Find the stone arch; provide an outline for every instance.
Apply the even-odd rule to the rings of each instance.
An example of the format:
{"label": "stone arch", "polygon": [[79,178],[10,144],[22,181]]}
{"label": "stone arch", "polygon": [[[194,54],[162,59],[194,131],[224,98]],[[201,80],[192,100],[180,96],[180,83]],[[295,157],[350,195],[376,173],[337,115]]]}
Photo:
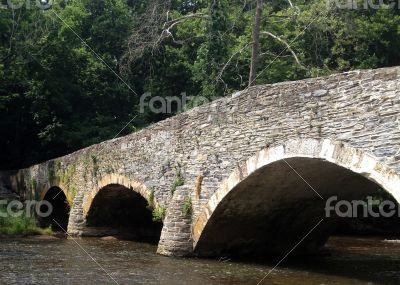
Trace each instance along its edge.
{"label": "stone arch", "polygon": [[147,188],[144,184],[136,180],[130,179],[121,175],[111,174],[101,178],[98,182],[96,187],[88,194],[84,203],[83,213],[86,223],[86,228],[82,235],[91,236],[105,236],[112,235],[124,239],[137,240],[154,243],[158,242],[161,234],[162,223],[153,221],[152,216],[152,210],[149,206],[149,200],[152,199],[152,207],[157,207],[157,202],[152,191]]}
{"label": "stone arch", "polygon": [[[282,144],[266,148],[257,152],[254,156],[239,164],[233,171],[228,178],[223,181],[218,189],[212,196],[199,214],[193,226],[192,234],[193,238],[194,250],[196,252],[205,230],[214,216],[217,209],[222,202],[249,177],[264,168],[271,165],[291,159],[301,161],[316,161],[354,173],[363,179],[379,186],[386,190],[398,203],[400,200],[400,175],[382,163],[376,158],[364,150],[355,148],[349,145],[339,142],[332,141],[328,139],[292,139]],[[313,193],[318,200],[317,193]]]}
{"label": "stone arch", "polygon": [[[68,192],[65,191],[66,188],[60,183],[53,184],[47,185],[40,195],[40,201],[45,201],[49,202],[52,206],[52,210],[51,214],[47,217],[38,217],[39,224],[43,227],[51,226],[53,230],[66,231],[68,224],[69,217],[70,213],[70,206],[68,202]],[[46,213],[47,209],[42,209],[41,210]],[[47,206],[43,205],[41,207],[47,208]]]}
{"label": "stone arch", "polygon": [[56,183],[48,183],[43,186],[42,191],[40,191],[40,200],[43,200],[46,195],[49,191],[51,189],[55,187],[59,188],[66,197],[68,197],[68,191],[65,190],[69,188],[68,187],[59,181]]}
{"label": "stone arch", "polygon": [[[99,179],[92,190],[85,196],[84,200],[83,213],[85,217],[89,210],[94,199],[100,190],[108,185],[114,184],[117,185],[121,185],[137,193],[147,200],[149,200],[152,191],[143,183],[135,179],[132,179],[120,174],[107,174]],[[155,206],[159,205],[156,198],[155,196],[153,202]]]}

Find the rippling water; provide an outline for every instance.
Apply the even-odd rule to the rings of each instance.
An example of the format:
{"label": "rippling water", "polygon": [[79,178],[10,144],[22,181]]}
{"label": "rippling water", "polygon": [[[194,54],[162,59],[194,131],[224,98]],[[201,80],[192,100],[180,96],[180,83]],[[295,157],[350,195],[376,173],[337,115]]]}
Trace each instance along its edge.
{"label": "rippling water", "polygon": [[[201,285],[256,284],[274,267],[276,261],[247,261],[187,259],[166,258],[155,254],[156,246],[124,241],[108,241],[97,239],[78,239],[79,246],[72,240],[60,239],[52,240],[28,239],[0,240],[0,284],[154,284],[174,285],[179,284]],[[400,284],[400,243],[388,243],[378,239],[334,238],[328,244],[331,253],[326,256],[294,258],[287,260],[267,277],[262,284],[276,285],[281,284],[311,285],[336,284]],[[98,263],[94,262],[84,251],[88,252]],[[115,283],[108,274],[115,278]]]}

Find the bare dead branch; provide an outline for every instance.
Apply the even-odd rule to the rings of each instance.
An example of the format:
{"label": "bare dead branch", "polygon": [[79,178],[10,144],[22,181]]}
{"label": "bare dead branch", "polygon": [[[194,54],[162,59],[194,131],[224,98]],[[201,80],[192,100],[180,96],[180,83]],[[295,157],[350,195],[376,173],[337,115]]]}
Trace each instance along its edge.
{"label": "bare dead branch", "polygon": [[[174,27],[193,18],[208,18],[209,16],[205,14],[201,13],[196,13],[194,14],[190,14],[176,19],[170,20],[164,23],[163,28],[159,37],[154,44],[153,47],[155,47],[159,44],[165,39],[169,37],[172,37],[175,43],[175,40],[171,31]],[[167,14],[167,21],[168,19],[168,12]]]}
{"label": "bare dead branch", "polygon": [[170,7],[171,9],[171,0],[149,0],[146,10],[140,20],[138,25],[134,28],[127,42],[127,49],[121,60],[120,68],[123,73],[129,73],[129,71],[131,64],[142,58],[145,52],[149,52],[153,55],[157,52],[162,42],[168,38],[172,38],[175,43],[182,43],[174,39],[173,29],[177,26],[185,22],[196,18],[198,19],[207,18],[208,15],[201,13],[195,13],[182,16],[175,19],[171,18]]}
{"label": "bare dead branch", "polygon": [[234,57],[241,53],[248,47],[254,43],[252,42],[250,42],[246,44],[241,48],[234,53],[233,53],[229,59],[224,65],[220,71],[217,76],[217,81],[222,79],[223,74],[228,66],[229,66],[231,61],[232,61]]}
{"label": "bare dead branch", "polygon": [[303,65],[302,65],[298,58],[298,57],[291,47],[286,41],[279,37],[271,33],[266,31],[262,31],[261,34],[267,35],[277,40],[285,45],[287,49],[292,55],[298,65],[303,68],[307,68]]}

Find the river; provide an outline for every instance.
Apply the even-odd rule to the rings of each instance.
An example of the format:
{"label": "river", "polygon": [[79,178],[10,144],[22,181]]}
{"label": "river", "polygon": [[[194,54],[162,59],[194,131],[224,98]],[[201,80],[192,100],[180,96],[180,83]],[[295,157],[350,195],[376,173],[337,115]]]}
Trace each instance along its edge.
{"label": "river", "polygon": [[[274,266],[279,259],[274,261],[247,260],[247,261],[166,258],[155,254],[156,246],[126,241],[91,239],[64,239],[48,240],[31,238],[29,239],[13,239],[0,241],[0,284],[102,284],[152,284],[175,285],[179,284],[202,285],[220,285],[247,284],[256,285]],[[377,238],[336,238],[331,239],[328,243],[329,254],[311,257],[291,258],[286,260],[266,277],[262,284],[275,285],[324,285],[369,284],[400,284],[400,243],[389,243]]]}

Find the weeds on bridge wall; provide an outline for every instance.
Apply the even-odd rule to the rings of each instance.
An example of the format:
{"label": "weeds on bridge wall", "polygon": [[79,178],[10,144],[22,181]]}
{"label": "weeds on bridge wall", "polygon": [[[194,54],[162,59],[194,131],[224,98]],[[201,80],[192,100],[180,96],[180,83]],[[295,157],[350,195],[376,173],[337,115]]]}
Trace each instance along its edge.
{"label": "weeds on bridge wall", "polygon": [[190,196],[188,196],[185,200],[183,205],[183,209],[182,209],[185,216],[188,217],[192,215],[193,211],[193,205],[192,200]]}
{"label": "weeds on bridge wall", "polygon": [[31,185],[31,190],[34,191],[36,191],[37,187],[37,180],[34,178],[31,179],[31,183],[30,187]]}
{"label": "weeds on bridge wall", "polygon": [[165,218],[166,214],[166,208],[162,206],[157,206],[153,209],[152,214],[154,223],[155,222],[163,222]]}
{"label": "weeds on bridge wall", "polygon": [[148,206],[146,207],[150,210],[154,210],[155,206],[155,201],[154,190],[151,190],[148,198],[147,199]]}
{"label": "weeds on bridge wall", "polygon": [[[89,170],[91,165],[92,169],[91,174],[92,178],[96,178],[98,175],[99,168],[97,155],[89,152],[87,152],[86,154],[86,158],[87,159],[83,160],[83,169],[84,167],[83,176],[85,182],[88,182],[88,171],[86,170]],[[108,170],[107,169],[107,173],[112,173]]]}
{"label": "weeds on bridge wall", "polygon": [[148,202],[147,209],[148,209],[152,211],[152,218],[154,222],[163,222],[165,218],[166,212],[166,208],[162,206],[156,205],[155,200],[154,190],[152,189],[147,199],[147,204]]}
{"label": "weeds on bridge wall", "polygon": [[67,190],[68,195],[66,195],[67,197],[67,201],[70,207],[72,207],[73,203],[73,201],[77,192],[76,186],[72,185],[72,178],[74,175],[76,171],[76,166],[72,164],[67,167],[64,171],[61,168],[61,163],[60,166],[57,172],[58,177],[59,176],[61,183],[67,187],[66,192]]}
{"label": "weeds on bridge wall", "polygon": [[170,190],[172,195],[174,194],[178,186],[183,186],[185,182],[184,181],[182,174],[182,166],[179,162],[178,164],[175,168],[176,172],[175,177],[171,186]]}
{"label": "weeds on bridge wall", "polygon": [[69,187],[68,191],[69,195],[67,195],[67,201],[70,208],[72,208],[73,204],[73,201],[76,195],[77,191],[76,187],[72,186],[70,187]]}
{"label": "weeds on bridge wall", "polygon": [[71,179],[74,174],[75,174],[76,170],[76,169],[75,165],[69,165],[64,171],[60,170],[59,173],[60,181],[65,185],[68,187],[69,187],[71,183]]}

